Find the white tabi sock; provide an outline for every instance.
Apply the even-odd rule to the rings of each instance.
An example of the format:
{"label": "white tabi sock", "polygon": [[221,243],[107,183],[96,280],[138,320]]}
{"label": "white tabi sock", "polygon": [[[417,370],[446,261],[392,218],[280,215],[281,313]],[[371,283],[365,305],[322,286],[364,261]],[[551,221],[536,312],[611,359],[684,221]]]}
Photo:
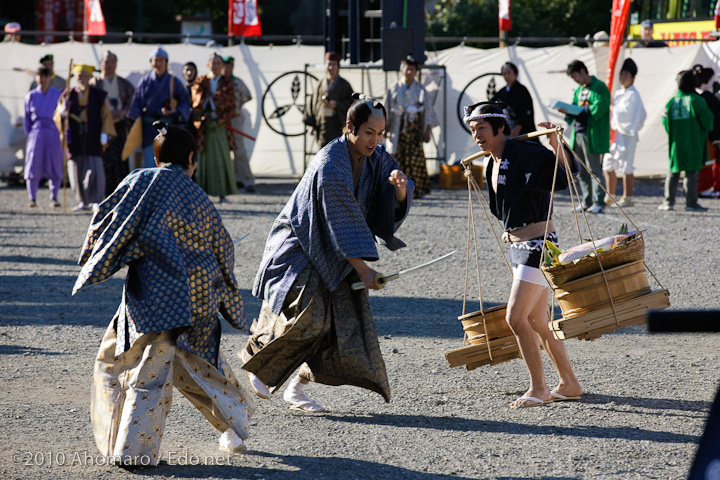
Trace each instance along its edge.
{"label": "white tabi sock", "polygon": [[310,403],[316,403],[306,395],[304,391],[305,385],[299,381],[301,377],[295,376],[286,389],[283,396],[284,400],[291,403],[295,404]]}

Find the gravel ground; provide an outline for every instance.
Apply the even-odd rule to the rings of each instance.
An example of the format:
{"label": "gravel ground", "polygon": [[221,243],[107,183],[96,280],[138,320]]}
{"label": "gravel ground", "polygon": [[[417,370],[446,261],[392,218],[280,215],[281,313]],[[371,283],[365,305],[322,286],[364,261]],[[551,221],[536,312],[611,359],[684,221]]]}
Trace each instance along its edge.
{"label": "gravel ground", "polygon": [[[395,253],[383,251],[377,269],[388,274],[455,250],[459,253],[419,275],[391,283],[382,291],[372,293],[371,302],[392,388],[393,401],[385,403],[379,395],[352,387],[310,386],[309,393],[330,411],[312,417],[290,411],[280,395],[258,402],[246,455],[224,456],[217,451],[218,434],[182,395],[176,394],[162,446],[164,460],[158,468],[132,472],[99,464],[89,417],[89,398],[93,361],[103,333],[119,302],[123,280],[122,275],[70,297],[78,268],[75,264],[91,215],[64,213],[42,201],[37,209],[28,210],[24,189],[4,187],[0,188],[0,396],[0,479],[238,478],[258,479],[353,478],[431,479],[444,478],[541,479],[673,479],[687,476],[718,382],[720,352],[716,336],[709,334],[654,335],[639,326],[626,328],[592,342],[569,340],[565,343],[585,392],[582,402],[554,404],[531,409],[510,409],[508,403],[527,389],[527,375],[521,359],[476,369],[448,368],[443,352],[462,345],[462,329],[456,317],[462,313],[467,225],[467,191],[436,190],[428,200],[418,202],[398,235],[410,246]],[[663,185],[656,181],[639,181],[635,206],[626,211],[640,228],[646,229],[646,262],[671,295],[672,309],[718,309],[720,258],[711,239],[720,237],[720,200],[704,200],[708,213],[659,212]],[[270,225],[293,189],[292,185],[259,185],[257,194],[230,197],[231,203],[218,206],[233,238],[252,233],[238,245],[236,273],[250,317],[258,315],[260,304],[249,292]],[[482,213],[478,210],[482,293],[487,306],[505,303],[511,279]],[[567,196],[557,196],[555,222],[564,248],[573,245],[575,223]],[[588,219],[597,238],[614,234],[625,219],[616,208]],[[235,355],[247,339],[226,325],[223,346],[238,374],[241,366]],[[478,309],[476,284],[471,283],[472,302],[467,311]],[[550,383],[556,382],[553,370],[546,369]]]}

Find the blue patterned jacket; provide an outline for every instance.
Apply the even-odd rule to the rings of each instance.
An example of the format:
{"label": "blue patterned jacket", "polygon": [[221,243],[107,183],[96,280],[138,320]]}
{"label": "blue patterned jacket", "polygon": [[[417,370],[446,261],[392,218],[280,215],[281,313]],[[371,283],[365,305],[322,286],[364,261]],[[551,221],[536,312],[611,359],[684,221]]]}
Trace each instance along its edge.
{"label": "blue patterned jacket", "polygon": [[114,319],[118,339],[115,355],[123,353],[143,334],[179,329],[178,346],[205,359],[217,368],[220,334],[219,312],[233,327],[249,331],[234,274],[234,245],[217,211],[208,197],[181,166],[169,165],[158,168],[138,169],[131,173],[99,207],[92,219],[78,263],[83,266],[73,289],[73,296],[81,287],[105,281],[125,265],[129,266],[121,304]]}

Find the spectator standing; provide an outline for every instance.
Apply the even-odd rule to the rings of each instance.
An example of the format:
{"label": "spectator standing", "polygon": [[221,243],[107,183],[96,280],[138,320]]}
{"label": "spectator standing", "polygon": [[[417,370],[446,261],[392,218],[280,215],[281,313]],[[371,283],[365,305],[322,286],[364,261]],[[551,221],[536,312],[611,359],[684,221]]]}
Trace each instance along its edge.
{"label": "spectator standing", "polygon": [[629,207],[633,205],[631,200],[634,186],[634,159],[639,131],[642,127],[647,115],[640,95],[633,83],[638,71],[637,64],[631,59],[626,59],[621,68],[619,75],[620,88],[616,91],[613,106],[611,110],[611,129],[615,132],[614,140],[611,144],[609,153],[604,156],[603,167],[608,193],[614,196],[617,186],[617,172],[623,176],[623,197],[617,202],[620,207]]}
{"label": "spectator standing", "polygon": [[88,84],[104,91],[111,109],[111,113],[115,128],[116,136],[110,140],[107,147],[103,153],[103,164],[106,180],[106,195],[112,193],[120,182],[129,172],[129,160],[124,161],[121,157],[122,152],[129,128],[129,121],[127,117],[135,89],[130,82],[116,74],[117,62],[117,56],[108,50],[101,59],[101,71],[100,75],[91,79]]}
{"label": "spectator standing", "polygon": [[532,97],[526,87],[517,81],[518,69],[514,63],[510,62],[506,62],[501,69],[501,74],[506,82],[506,86],[495,94],[493,100],[504,102],[507,106],[506,110],[509,115],[508,122],[511,129],[510,136],[516,136],[535,131],[534,110]]}
{"label": "spectator standing", "polygon": [[192,94],[192,87],[197,77],[197,65],[193,62],[187,62],[183,67],[183,76],[186,82],[186,88],[189,98]]}
{"label": "spectator standing", "polygon": [[668,46],[666,42],[662,40],[658,40],[654,39],[654,26],[652,20],[645,20],[641,22],[641,35],[640,39],[644,41],[636,41],[633,46],[633,48],[660,48]]}
{"label": "spectator standing", "polygon": [[[66,79],[55,74],[54,69],[54,58],[53,54],[46,54],[41,58],[39,62],[41,66],[48,68],[52,74],[50,86],[60,89],[63,92],[67,87]],[[34,90],[38,84],[34,79],[30,86],[30,90]]]}
{"label": "spectator standing", "polygon": [[340,64],[340,55],[334,52],[327,52],[325,56],[325,76],[317,85],[303,120],[310,128],[310,133],[315,135],[318,148],[322,148],[334,139],[342,135],[348,109],[352,102],[353,89],[345,79],[339,76]]}
{"label": "spectator standing", "polygon": [[[231,56],[226,56],[222,58],[224,63],[223,71],[223,75],[232,80],[235,100],[235,110],[232,120],[232,126],[234,130],[244,132],[245,124],[245,118],[243,105],[252,99],[251,92],[241,79],[233,75],[234,63],[234,58]],[[235,148],[233,152],[233,160],[236,185],[245,188],[246,192],[251,193],[255,192],[255,180],[250,167],[250,159],[244,144],[244,137],[236,132],[231,132],[235,140]]]}
{"label": "spectator standing", "polygon": [[195,179],[207,194],[218,196],[220,203],[228,202],[226,196],[237,193],[230,151],[236,149],[234,134],[224,127],[231,124],[235,109],[234,85],[232,79],[222,74],[224,63],[221,56],[214,54],[210,57],[208,65],[212,71],[207,75],[198,77],[195,82],[192,96],[193,118],[198,134],[198,165]]}
{"label": "spectator standing", "polygon": [[[610,125],[609,117],[610,105],[610,92],[604,83],[588,73],[587,68],[583,62],[576,60],[567,65],[567,74],[579,85],[575,90],[572,103],[583,109],[578,115],[567,115],[566,120],[572,128],[570,139],[570,145],[587,168],[581,168],[579,178],[582,189],[582,198],[581,203],[577,208],[582,209],[594,214],[604,213],[605,205],[604,192],[601,186],[604,181],[602,170],[602,156],[609,151]],[[596,183],[588,170],[598,179]],[[568,113],[563,109],[559,109],[563,113]]]}
{"label": "spectator standing", "polygon": [[69,156],[68,165],[68,176],[78,203],[74,211],[89,210],[104,199],[106,184],[102,158],[103,146],[108,144],[109,138],[116,135],[111,109],[105,91],[89,85],[90,80],[95,69],[93,65],[75,64],[73,70],[77,85],[69,91],[63,113],[67,121],[66,138]]}
{"label": "spectator standing", "polygon": [[[192,87],[197,77],[197,65],[193,62],[187,62],[183,67],[183,76],[186,82],[186,88],[188,96],[189,101],[192,102]],[[197,139],[197,131],[191,118],[187,123],[187,128],[193,136]]]}
{"label": "spectator standing", "polygon": [[418,62],[409,54],[400,64],[401,79],[386,93],[385,104],[388,114],[386,136],[387,151],[396,158],[402,170],[415,184],[414,198],[427,198],[431,190],[429,177],[422,143],[430,140],[432,127],[438,124],[432,106],[426,102],[427,94],[423,86],[415,80],[418,70]]}
{"label": "spectator standing", "polygon": [[25,100],[25,132],[28,136],[27,140],[24,173],[29,199],[29,207],[36,207],[36,196],[41,178],[49,179],[50,197],[51,202],[54,207],[59,207],[58,194],[63,177],[63,153],[58,128],[52,119],[62,92],[58,89],[50,86],[52,72],[46,67],[39,67],[36,78],[39,87],[27,93]]}
{"label": "spectator standing", "polygon": [[4,27],[5,36],[4,37],[3,42],[21,42],[21,25],[17,22],[7,22]]}
{"label": "spectator standing", "polygon": [[152,144],[156,131],[152,125],[155,120],[162,120],[166,123],[184,126],[189,118],[190,102],[185,85],[167,70],[169,57],[166,51],[160,47],[156,47],[150,54],[150,62],[152,66],[152,71],[142,77],[137,86],[133,98],[128,116],[130,120],[142,119],[142,133],[143,167],[150,168],[155,166],[152,148]]}
{"label": "spectator standing", "polygon": [[679,90],[675,95],[666,105],[663,123],[668,135],[669,157],[669,169],[665,183],[665,201],[657,208],[667,211],[674,210],[676,192],[681,170],[685,172],[684,186],[686,199],[686,211],[707,211],[707,208],[701,206],[698,202],[698,182],[700,170],[708,158],[708,132],[712,130],[714,126],[713,115],[706,103],[695,91],[697,80],[692,70],[679,72],[677,80]]}
{"label": "spectator standing", "polygon": [[700,197],[717,197],[720,193],[720,174],[718,167],[718,161],[720,161],[720,101],[712,91],[713,87],[712,82],[715,76],[714,70],[700,65],[693,65],[693,72],[696,78],[697,84],[696,92],[704,99],[713,115],[713,129],[708,132],[708,145],[709,160],[708,164],[704,165],[699,174],[698,187]]}

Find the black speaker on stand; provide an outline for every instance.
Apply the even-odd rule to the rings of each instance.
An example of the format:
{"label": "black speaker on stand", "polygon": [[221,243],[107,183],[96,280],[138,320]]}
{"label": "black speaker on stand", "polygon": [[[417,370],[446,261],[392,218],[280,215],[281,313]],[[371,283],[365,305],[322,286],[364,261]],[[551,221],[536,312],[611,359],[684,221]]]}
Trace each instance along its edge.
{"label": "black speaker on stand", "polygon": [[397,71],[401,60],[406,58],[409,53],[421,64],[425,62],[425,8],[423,0],[382,0],[382,21],[381,26],[383,70],[388,71]]}
{"label": "black speaker on stand", "polygon": [[382,29],[382,47],[383,71],[397,71],[400,66],[400,62],[409,55],[415,55],[414,42],[414,30],[411,28],[390,28],[386,29]]}

